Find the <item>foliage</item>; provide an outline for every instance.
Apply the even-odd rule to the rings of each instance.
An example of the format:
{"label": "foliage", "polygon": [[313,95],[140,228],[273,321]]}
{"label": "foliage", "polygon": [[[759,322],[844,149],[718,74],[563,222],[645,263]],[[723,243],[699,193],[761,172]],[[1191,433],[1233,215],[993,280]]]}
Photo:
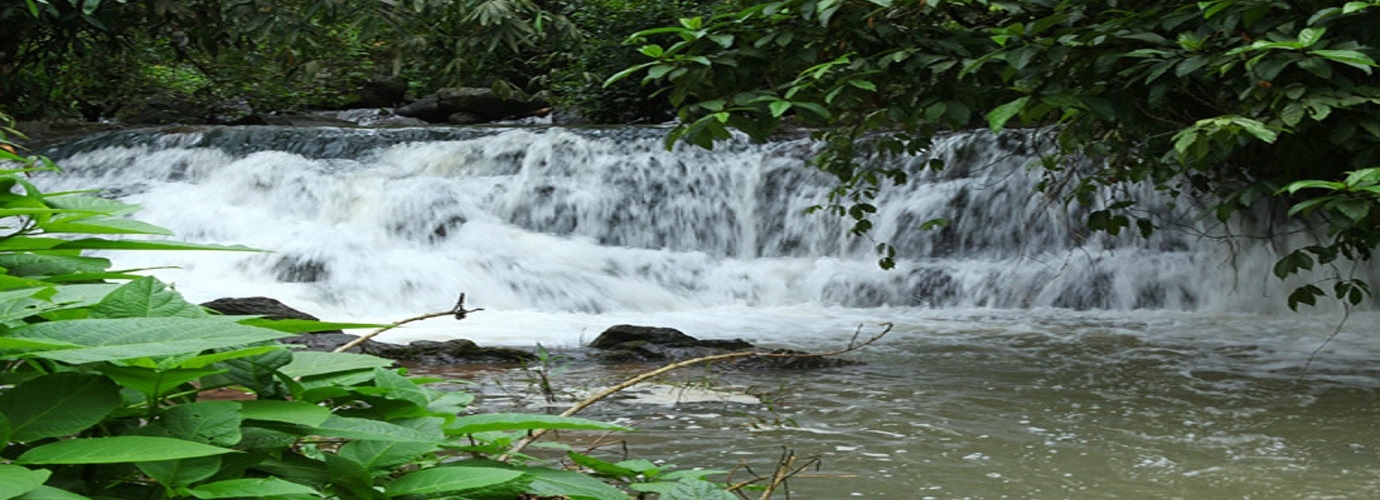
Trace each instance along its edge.
{"label": "foliage", "polygon": [[[488,459],[514,454],[512,444],[532,432],[550,429],[621,431],[620,426],[571,417],[529,414],[469,414],[470,394],[429,388],[438,379],[409,378],[389,360],[358,354],[292,351],[275,340],[314,326],[299,321],[281,325],[256,318],[215,315],[187,301],[165,284],[130,270],[113,271],[109,260],[82,254],[87,249],[250,250],[153,240],[109,240],[110,235],[167,236],[167,230],[124,217],[136,207],[79,193],[43,193],[27,177],[55,170],[46,160],[24,156],[0,136],[0,212],[4,233],[0,239],[0,444],[0,498],[131,498],[417,499],[422,498],[495,499],[529,495],[587,500],[627,499],[629,494],[589,475],[540,465],[534,458],[517,454],[517,462]],[[705,473],[657,476],[659,485],[679,479],[688,488],[702,488]],[[319,322],[317,330],[343,326]],[[695,498],[668,494],[662,498]]]}
{"label": "foliage", "polygon": [[[822,127],[816,135],[830,145],[813,162],[841,181],[827,210],[854,219],[856,233],[870,228],[871,201],[884,184],[904,182],[908,174],[884,159],[923,150],[938,131],[983,126],[997,133],[1009,126],[1044,126],[1054,131],[1054,152],[1042,161],[1048,193],[1091,207],[1089,228],[1117,232],[1133,224],[1145,234],[1156,229],[1155,220],[1132,216],[1136,199],[1098,197],[1131,183],[1150,182],[1166,195],[1207,194],[1221,201],[1208,213],[1225,221],[1238,212],[1259,206],[1286,185],[1300,180],[1343,178],[1346,172],[1380,165],[1380,81],[1374,71],[1380,38],[1380,2],[1221,0],[1188,3],[1109,0],[1086,2],[964,0],[895,3],[891,0],[780,0],[710,17],[681,19],[677,25],[644,30],[629,38],[649,60],[612,77],[611,82],[637,75],[666,93],[682,121],[670,137],[709,147],[735,128],[763,140],[790,122]],[[1373,219],[1343,217],[1349,241],[1373,245],[1380,230]],[[1081,157],[1099,160],[1097,169],[1065,168]],[[1353,197],[1345,206],[1375,206],[1375,198]],[[894,249],[882,243],[882,265],[890,265]],[[1358,287],[1336,291],[1350,301]],[[1285,190],[1296,197],[1308,192]]]}

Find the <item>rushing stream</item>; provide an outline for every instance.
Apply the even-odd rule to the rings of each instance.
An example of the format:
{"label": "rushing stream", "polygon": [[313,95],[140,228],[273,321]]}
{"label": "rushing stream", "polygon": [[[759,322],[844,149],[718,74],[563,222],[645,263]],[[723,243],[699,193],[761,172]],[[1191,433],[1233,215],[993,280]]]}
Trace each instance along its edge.
{"label": "rushing stream", "polygon": [[[363,129],[209,128],[124,132],[84,138],[49,150],[66,173],[38,180],[49,189],[97,188],[145,207],[139,218],[171,228],[185,241],[246,244],[272,253],[123,253],[116,267],[181,266],[153,271],[193,300],[265,295],[330,320],[386,322],[450,308],[461,291],[479,311],[463,321],[432,320],[391,333],[384,340],[468,338],[489,346],[575,348],[615,323],[671,326],[701,338],[738,338],[773,347],[829,351],[892,322],[894,330],[879,343],[849,356],[865,365],[807,373],[690,370],[676,387],[597,405],[588,415],[645,429],[620,437],[635,456],[664,458],[683,467],[728,468],[741,463],[768,473],[785,448],[822,462],[790,482],[791,498],[1369,498],[1380,489],[1380,315],[1372,302],[1345,319],[1335,306],[1296,315],[1282,306],[1288,289],[1308,279],[1278,284],[1270,273],[1276,246],[1196,219],[1187,207],[1148,206],[1172,223],[1148,239],[1085,234],[1075,228],[1087,211],[1033,194],[1040,175],[1025,168],[1037,134],[961,134],[941,138],[931,153],[947,165],[937,173],[915,166],[912,182],[883,191],[872,240],[848,235],[842,220],[803,211],[824,201],[832,181],[800,164],[812,145],[800,141],[664,150],[659,129],[465,128]],[[452,367],[428,371],[483,381],[484,404],[540,407],[531,370],[499,371]],[[562,400],[627,375],[630,368],[591,366],[557,359],[547,369]],[[899,247],[897,270],[880,270],[871,249],[880,240]],[[921,232],[917,227],[933,217],[952,220],[942,229]],[[1373,264],[1359,275],[1380,278]]]}

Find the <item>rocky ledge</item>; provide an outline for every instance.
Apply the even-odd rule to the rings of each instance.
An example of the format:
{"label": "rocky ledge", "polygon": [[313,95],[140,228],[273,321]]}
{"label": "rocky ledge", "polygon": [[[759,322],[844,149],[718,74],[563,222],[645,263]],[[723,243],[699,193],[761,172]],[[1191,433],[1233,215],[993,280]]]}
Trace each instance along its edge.
{"label": "rocky ledge", "polygon": [[[762,349],[742,340],[697,339],[673,328],[631,325],[615,325],[605,330],[582,352],[566,358],[574,360],[585,359],[594,362],[623,363],[669,363],[707,356],[748,351],[788,356],[752,356],[726,361],[721,365],[744,369],[818,369],[854,365],[859,362],[839,358],[815,356],[799,351]],[[457,339],[445,341],[416,341],[403,345],[367,340],[349,351],[373,355],[413,365],[429,366],[484,363],[497,364],[521,364],[537,360],[535,353],[517,349],[480,346],[469,340]],[[228,315],[253,315],[275,320],[289,319],[314,320],[319,319],[266,296],[241,298],[224,298],[202,304],[206,308]],[[284,343],[303,345],[308,350],[332,351],[359,338],[337,330],[307,333],[283,339]]]}

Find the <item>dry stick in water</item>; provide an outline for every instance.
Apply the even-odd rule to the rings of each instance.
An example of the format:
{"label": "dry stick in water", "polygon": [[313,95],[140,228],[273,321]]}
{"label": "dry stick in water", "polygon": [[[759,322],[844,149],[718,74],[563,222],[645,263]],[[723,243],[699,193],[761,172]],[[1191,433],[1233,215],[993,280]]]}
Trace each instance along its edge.
{"label": "dry stick in water", "polygon": [[[890,332],[895,326],[890,323],[883,323],[884,329],[879,333],[860,343],[856,341],[861,329],[857,331],[846,347],[826,353],[777,353],[750,351],[738,352],[700,357],[670,364],[635,376],[625,381],[597,393],[577,403],[559,416],[566,417],[572,416],[603,399],[647,380],[680,368],[711,362],[750,357],[787,358],[825,357],[840,355],[860,349],[877,341]],[[511,450],[497,459],[507,462],[513,454],[519,453],[532,443],[546,434],[550,429],[539,429],[533,431],[526,437],[516,442]]]}
{"label": "dry stick in water", "polygon": [[472,309],[464,309],[465,293],[461,293],[456,304],[451,310],[440,312],[426,314],[398,321],[378,329],[368,334],[359,337],[333,350],[333,352],[338,353],[345,352],[360,345],[382,333],[408,323],[443,316],[453,316],[458,320],[464,320],[469,313],[483,310],[482,308]]}

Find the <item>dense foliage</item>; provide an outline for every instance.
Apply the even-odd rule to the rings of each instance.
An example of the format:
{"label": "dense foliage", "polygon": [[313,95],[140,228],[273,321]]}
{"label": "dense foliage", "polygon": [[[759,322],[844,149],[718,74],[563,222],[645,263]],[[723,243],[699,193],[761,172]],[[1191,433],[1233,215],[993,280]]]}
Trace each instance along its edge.
{"label": "dense foliage", "polygon": [[[1291,252],[1275,269],[1280,277],[1343,258],[1367,260],[1380,241],[1380,194],[1372,168],[1380,164],[1380,77],[1374,73],[1380,40],[1380,2],[1221,0],[1197,2],[1000,0],[779,0],[711,17],[681,19],[678,25],[644,30],[630,40],[652,61],[633,66],[613,80],[635,75],[667,92],[682,121],[671,137],[708,147],[735,128],[765,139],[791,120],[823,128],[817,135],[831,145],[815,162],[842,181],[830,210],[855,218],[857,232],[867,231],[875,192],[889,182],[905,182],[907,171],[864,158],[922,151],[938,131],[983,126],[997,132],[1012,125],[1049,127],[1054,133],[1054,152],[1042,160],[1048,193],[1092,208],[1087,227],[1116,233],[1132,227],[1146,234],[1157,229],[1155,218],[1135,212],[1135,198],[1096,196],[1132,183],[1151,182],[1167,197],[1197,192],[1217,201],[1208,214],[1224,220],[1283,195],[1299,205],[1290,215],[1308,215],[1332,224],[1330,240]],[[1333,295],[1355,304],[1370,293],[1352,268],[1333,276]],[[1312,303],[1323,290],[1311,285],[1293,294],[1289,304]],[[1094,169],[1066,168],[1087,157],[1099,162]],[[882,244],[883,265],[889,265],[894,250]]]}
{"label": "dense foliage", "polygon": [[111,260],[82,254],[86,250],[251,250],[153,240],[107,239],[111,235],[167,236],[167,230],[126,217],[135,207],[81,193],[44,193],[27,179],[54,169],[40,158],[25,157],[0,134],[0,344],[0,498],[26,500],[224,498],[309,499],[471,499],[566,498],[574,500],[628,500],[630,491],[671,500],[737,498],[704,478],[723,471],[679,471],[644,460],[607,461],[572,451],[563,455],[580,473],[522,454],[518,444],[532,432],[547,429],[613,431],[623,427],[578,418],[536,414],[474,413],[469,393],[432,388],[440,380],[408,377],[389,360],[361,354],[294,351],[276,340],[301,332],[366,326],[217,315],[186,301],[166,284],[131,270],[111,270]]}
{"label": "dense foliage", "polygon": [[261,111],[347,107],[358,103],[360,89],[377,84],[408,88],[416,97],[446,86],[481,86],[512,94],[529,94],[581,110],[595,121],[633,121],[653,116],[665,119],[664,103],[651,104],[646,90],[631,84],[604,90],[600,84],[610,74],[635,62],[636,50],[620,44],[627,34],[677,18],[708,13],[720,0],[645,2],[621,0],[563,1],[507,0],[206,0],[172,1],[11,0],[0,5],[0,110],[22,118],[79,113],[89,120],[130,117],[135,106],[151,97],[182,101],[191,106],[211,109],[229,104]]}

